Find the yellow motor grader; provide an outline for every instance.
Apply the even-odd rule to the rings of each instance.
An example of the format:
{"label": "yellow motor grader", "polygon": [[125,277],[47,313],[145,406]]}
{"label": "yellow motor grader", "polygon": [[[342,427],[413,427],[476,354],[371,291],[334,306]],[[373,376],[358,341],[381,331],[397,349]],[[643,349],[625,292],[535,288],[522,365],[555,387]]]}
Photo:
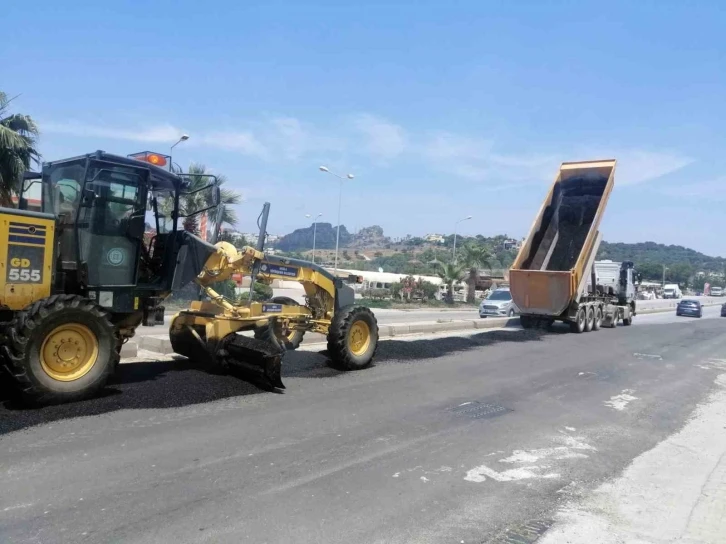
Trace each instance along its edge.
{"label": "yellow motor grader", "polygon": [[[370,363],[377,349],[378,327],[369,309],[353,305],[353,289],[315,264],[263,255],[268,203],[265,207],[259,246],[238,250],[228,243],[212,244],[182,229],[180,220],[193,214],[219,214],[219,188],[214,176],[191,176],[170,171],[171,157],[146,151],[126,157],[101,152],[45,163],[40,173],[28,172],[19,191],[18,208],[0,208],[0,379],[8,382],[21,400],[38,405],[80,400],[102,389],[117,367],[121,347],[140,325],[161,325],[164,321],[163,299],[195,280],[205,292],[207,300],[196,302],[173,318],[170,330],[172,344],[178,353],[222,366],[240,365],[258,370],[270,387],[283,387],[279,374],[283,350],[298,346],[305,331],[327,333],[329,356],[336,367],[355,370]],[[248,274],[260,282],[280,278],[302,282],[308,299],[304,307],[286,298],[263,302],[226,300],[213,289],[214,284],[236,273]],[[186,198],[199,203],[195,210],[183,209],[179,201]],[[28,198],[36,187],[39,198]],[[253,331],[253,338],[238,333]],[[213,221],[218,232],[220,220]]]}
{"label": "yellow motor grader", "polygon": [[[216,251],[208,257],[196,281],[204,290],[207,301],[192,302],[191,307],[176,314],[171,321],[170,340],[175,352],[193,359],[211,360],[216,368],[239,367],[254,371],[272,388],[284,388],[280,375],[281,359],[285,351],[299,347],[305,331],[326,334],[328,355],[333,366],[342,370],[355,370],[369,365],[375,354],[378,343],[378,330],[376,318],[368,308],[354,305],[354,291],[342,278],[337,278],[325,269],[310,262],[263,254],[269,206],[266,202],[261,215],[260,232],[256,249],[249,246],[239,250],[226,241],[215,244]],[[276,297],[264,302],[253,302],[252,295],[255,281],[270,283],[276,279],[300,282],[304,288],[306,304],[302,305],[287,297]],[[233,302],[213,289],[214,284],[230,279],[236,273],[251,277],[248,302]],[[253,332],[253,336],[238,334],[245,331]]]}

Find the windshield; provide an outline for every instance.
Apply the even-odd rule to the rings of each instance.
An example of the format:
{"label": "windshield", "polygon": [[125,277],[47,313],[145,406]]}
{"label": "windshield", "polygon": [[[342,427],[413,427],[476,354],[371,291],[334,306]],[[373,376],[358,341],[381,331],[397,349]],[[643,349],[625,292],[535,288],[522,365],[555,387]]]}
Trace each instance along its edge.
{"label": "windshield", "polygon": [[511,293],[507,289],[506,291],[502,290],[502,291],[497,290],[490,293],[486,300],[503,301],[508,301],[512,299]]}

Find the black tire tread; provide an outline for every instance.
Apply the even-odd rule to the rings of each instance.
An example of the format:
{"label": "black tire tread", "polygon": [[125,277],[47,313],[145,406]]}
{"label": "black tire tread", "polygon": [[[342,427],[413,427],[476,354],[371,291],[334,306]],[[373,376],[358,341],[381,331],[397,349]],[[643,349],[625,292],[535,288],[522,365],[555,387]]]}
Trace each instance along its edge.
{"label": "black tire tread", "polygon": [[[335,312],[327,337],[327,345],[331,366],[340,370],[348,371],[361,369],[370,366],[377,352],[379,345],[379,331],[376,317],[369,308],[361,306],[347,306]],[[363,313],[372,325],[370,333],[375,342],[373,351],[366,364],[360,364],[354,360],[347,347],[347,337],[351,324]]]}
{"label": "black tire tread", "polygon": [[37,405],[51,404],[81,400],[92,396],[105,385],[120,361],[120,352],[113,348],[109,354],[110,361],[95,382],[81,391],[60,393],[48,390],[31,378],[24,356],[31,334],[47,317],[69,308],[79,309],[88,312],[102,324],[106,334],[111,335],[114,347],[118,342],[118,336],[106,310],[90,300],[78,295],[59,294],[39,300],[23,310],[16,313],[6,330],[6,342],[2,347],[2,364],[6,373],[10,375],[13,387],[25,402]]}

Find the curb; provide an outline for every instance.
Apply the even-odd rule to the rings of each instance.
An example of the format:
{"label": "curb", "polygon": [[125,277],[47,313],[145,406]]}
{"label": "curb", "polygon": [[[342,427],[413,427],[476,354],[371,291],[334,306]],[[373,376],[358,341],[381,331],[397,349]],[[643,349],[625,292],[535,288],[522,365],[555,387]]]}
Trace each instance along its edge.
{"label": "curb", "polygon": [[[452,331],[479,330],[519,325],[519,317],[511,318],[493,318],[466,320],[452,320],[448,321],[383,324],[379,326],[379,338],[383,339],[414,334],[447,332]],[[140,349],[166,355],[174,353],[169,338],[161,336],[141,336],[138,341],[128,341],[121,350],[121,358],[137,357]],[[673,302],[673,305],[665,308],[646,308],[638,311],[638,315],[671,312],[677,304]],[[714,306],[721,305],[721,302],[704,303],[704,306]]]}

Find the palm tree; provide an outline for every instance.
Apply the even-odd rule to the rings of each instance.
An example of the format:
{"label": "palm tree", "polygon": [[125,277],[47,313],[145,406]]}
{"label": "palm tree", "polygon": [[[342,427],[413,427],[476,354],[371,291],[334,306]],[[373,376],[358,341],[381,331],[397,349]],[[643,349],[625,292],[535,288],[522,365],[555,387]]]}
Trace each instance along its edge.
{"label": "palm tree", "polygon": [[6,94],[0,91],[0,206],[12,206],[12,197],[19,192],[24,172],[30,169],[32,162],[39,163],[41,156],[35,147],[39,132],[36,124],[30,116],[17,113],[13,114],[8,111],[11,100]]}
{"label": "palm tree", "polygon": [[453,287],[455,283],[462,280],[465,276],[465,268],[452,263],[446,263],[441,270],[437,272],[438,275],[442,280],[449,290],[446,296],[446,301],[453,304]]}
{"label": "palm tree", "polygon": [[474,244],[471,244],[464,247],[464,266],[469,269],[467,281],[468,288],[467,291],[467,303],[475,303],[475,296],[476,286],[479,276],[479,268],[484,267],[491,269],[491,263],[492,255],[485,247]]}
{"label": "palm tree", "polygon": [[[236,212],[232,207],[242,202],[242,195],[232,189],[220,188],[220,218],[219,225],[216,224],[217,210],[210,210],[207,216],[215,230],[223,224],[235,226],[238,220]],[[182,195],[180,202],[180,210],[183,215],[209,206],[213,204],[211,191],[200,191],[193,194]],[[204,164],[192,163],[189,168],[188,172],[182,175],[187,177],[189,184],[188,192],[193,192],[210,184],[213,179]],[[183,230],[199,234],[199,215],[191,215],[183,219]],[[216,175],[217,184],[221,186],[228,181],[225,175]]]}

